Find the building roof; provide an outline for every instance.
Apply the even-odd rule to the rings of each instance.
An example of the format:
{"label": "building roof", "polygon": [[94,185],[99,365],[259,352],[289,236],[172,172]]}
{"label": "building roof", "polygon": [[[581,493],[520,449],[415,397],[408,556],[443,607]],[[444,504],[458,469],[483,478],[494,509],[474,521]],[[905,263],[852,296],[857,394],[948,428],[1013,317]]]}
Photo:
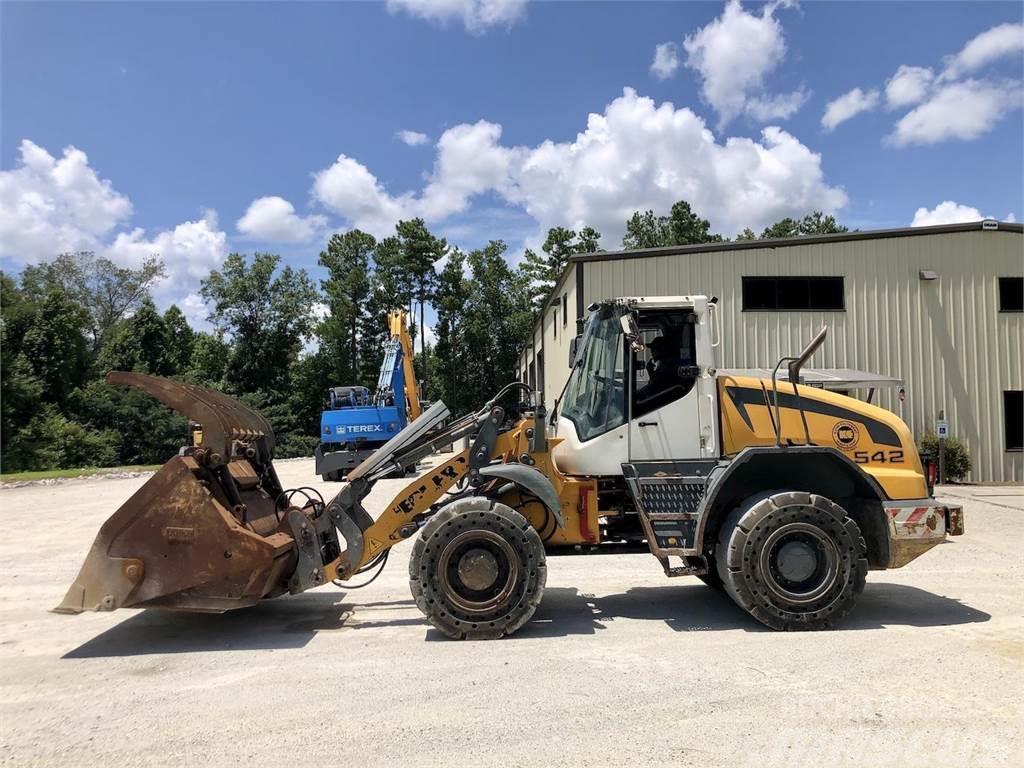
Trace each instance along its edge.
{"label": "building roof", "polygon": [[[573,255],[569,263],[624,259],[767,248],[777,248],[862,240],[884,239],[976,231],[982,231],[986,222],[978,221],[965,223],[919,227],[910,227],[874,230],[856,231],[832,234],[706,243],[631,250],[606,251]],[[1024,224],[998,222],[994,231],[1018,233],[1024,233]]]}

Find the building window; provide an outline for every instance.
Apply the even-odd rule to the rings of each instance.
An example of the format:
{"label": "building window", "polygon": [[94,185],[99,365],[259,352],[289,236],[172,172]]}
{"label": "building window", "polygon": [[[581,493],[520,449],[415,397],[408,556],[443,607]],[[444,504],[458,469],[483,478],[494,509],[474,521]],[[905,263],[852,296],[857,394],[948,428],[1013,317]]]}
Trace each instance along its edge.
{"label": "building window", "polygon": [[780,311],[844,311],[844,277],[790,277],[742,277],[743,311],[775,310]]}
{"label": "building window", "polygon": [[999,306],[1000,312],[1024,312],[1024,277],[999,277]]}
{"label": "building window", "polygon": [[557,305],[554,309],[553,322],[552,328],[553,334],[553,338],[557,339],[558,314],[558,308]]}
{"label": "building window", "polygon": [[1003,391],[1005,441],[1006,451],[1024,451],[1024,390]]}
{"label": "building window", "polygon": [[567,323],[568,316],[567,309],[567,293],[563,293],[562,298],[562,306],[563,324],[563,328]]}

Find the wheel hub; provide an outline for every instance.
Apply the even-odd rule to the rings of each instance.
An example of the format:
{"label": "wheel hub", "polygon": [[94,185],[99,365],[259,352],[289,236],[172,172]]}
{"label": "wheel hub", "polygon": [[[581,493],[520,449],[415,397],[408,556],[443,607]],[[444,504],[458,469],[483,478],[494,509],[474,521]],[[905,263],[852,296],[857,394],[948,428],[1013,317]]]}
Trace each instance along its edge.
{"label": "wheel hub", "polygon": [[506,603],[520,579],[519,558],[509,542],[501,534],[482,528],[465,531],[451,539],[441,552],[436,566],[439,585],[447,598],[454,606],[467,614],[480,616],[496,611]]}
{"label": "wheel hub", "polygon": [[839,553],[831,537],[818,527],[804,522],[792,522],[781,526],[769,535],[761,551],[760,565],[766,586],[779,597],[792,604],[807,604],[818,600],[828,592],[836,582],[839,570]]}
{"label": "wheel hub", "polygon": [[493,554],[483,548],[474,548],[469,550],[460,558],[457,570],[460,579],[465,586],[474,591],[483,591],[492,586],[498,577],[499,569],[497,560]]}

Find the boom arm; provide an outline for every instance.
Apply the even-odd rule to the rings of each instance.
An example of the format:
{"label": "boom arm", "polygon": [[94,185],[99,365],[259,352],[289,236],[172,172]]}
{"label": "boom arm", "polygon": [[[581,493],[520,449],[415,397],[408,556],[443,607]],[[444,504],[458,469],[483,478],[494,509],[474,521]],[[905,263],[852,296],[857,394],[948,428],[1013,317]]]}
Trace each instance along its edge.
{"label": "boom arm", "polygon": [[406,406],[410,421],[418,419],[421,414],[421,407],[419,395],[419,384],[415,376],[414,363],[414,354],[406,320],[406,312],[402,310],[395,310],[388,313],[389,329],[391,339],[399,342],[402,350],[405,385]]}

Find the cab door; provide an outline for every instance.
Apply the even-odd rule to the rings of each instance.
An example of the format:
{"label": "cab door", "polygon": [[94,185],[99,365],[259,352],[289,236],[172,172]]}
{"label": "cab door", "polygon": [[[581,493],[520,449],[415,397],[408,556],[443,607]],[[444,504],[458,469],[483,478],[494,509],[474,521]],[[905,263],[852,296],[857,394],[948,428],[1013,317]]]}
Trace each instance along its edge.
{"label": "cab door", "polygon": [[704,421],[708,420],[707,408],[701,408],[700,362],[697,358],[696,329],[698,321],[696,314],[689,308],[639,310],[636,314],[644,349],[637,351],[626,345],[627,364],[629,461],[650,461],[705,458]]}

